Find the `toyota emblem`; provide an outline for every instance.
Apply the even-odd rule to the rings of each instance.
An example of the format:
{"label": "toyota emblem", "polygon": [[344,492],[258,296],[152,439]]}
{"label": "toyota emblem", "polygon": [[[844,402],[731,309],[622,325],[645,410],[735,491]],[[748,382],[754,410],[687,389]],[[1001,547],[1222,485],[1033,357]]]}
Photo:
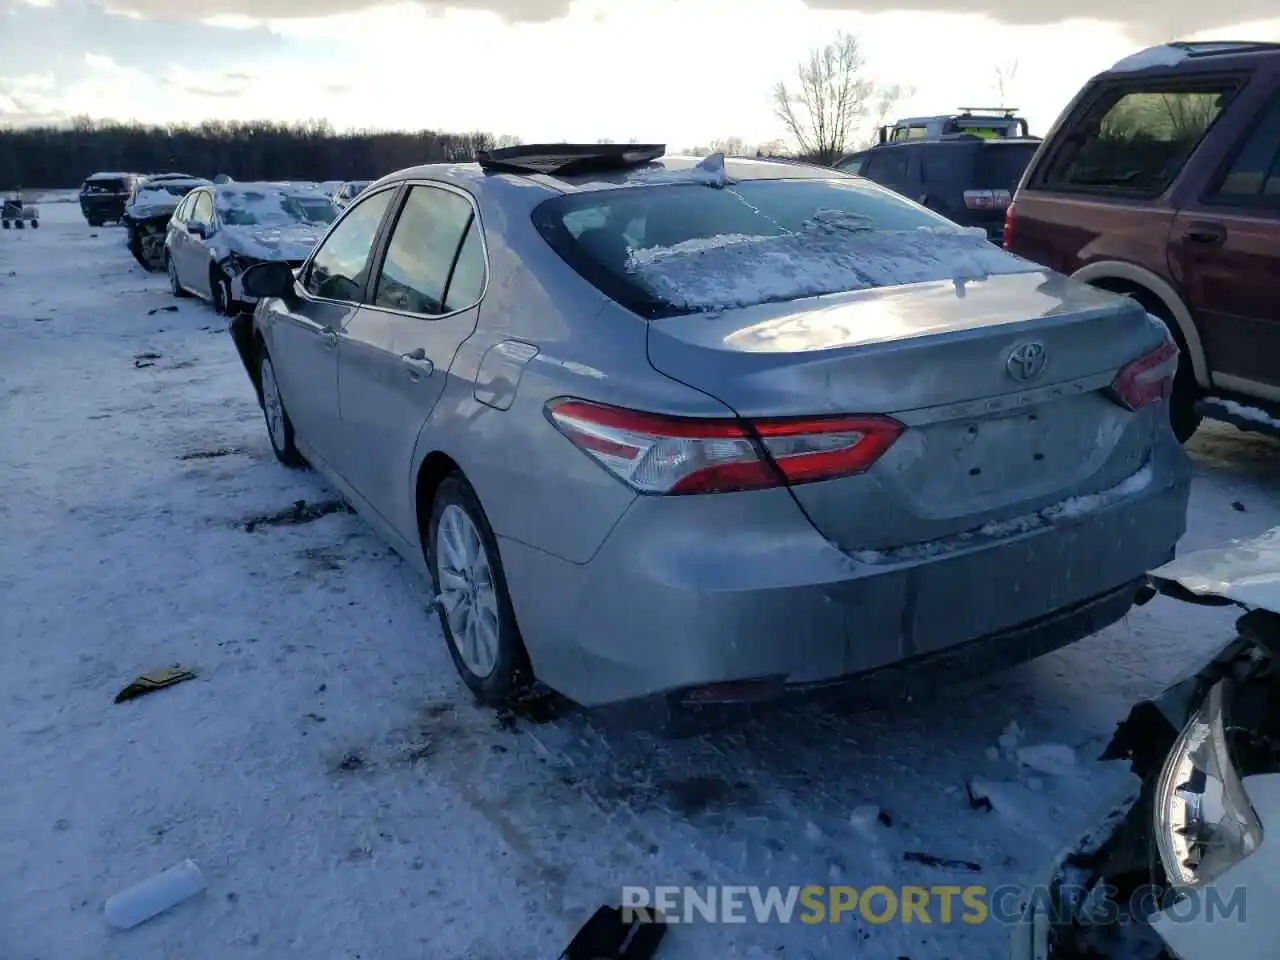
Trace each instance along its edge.
{"label": "toyota emblem", "polygon": [[1017,345],[1010,353],[1006,362],[1006,368],[1009,375],[1014,379],[1020,381],[1027,381],[1034,378],[1044,371],[1047,364],[1047,352],[1043,343],[1033,341]]}

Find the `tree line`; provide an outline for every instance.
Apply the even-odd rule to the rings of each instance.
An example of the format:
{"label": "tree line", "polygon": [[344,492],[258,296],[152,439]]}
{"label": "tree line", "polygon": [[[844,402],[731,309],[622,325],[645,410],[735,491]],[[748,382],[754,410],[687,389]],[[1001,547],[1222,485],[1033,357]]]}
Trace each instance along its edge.
{"label": "tree line", "polygon": [[327,122],[287,123],[268,121],[226,122],[212,121],[194,125],[153,126],[76,118],[69,126],[0,128],[0,188],[62,188],[79,185],[90,174],[101,171],[152,172],[179,171],[210,178],[223,173],[237,180],[314,180],[373,179],[398,169],[424,163],[470,161],[478,150],[514,144],[516,139],[487,133],[335,131]]}
{"label": "tree line", "polygon": [[[160,126],[79,118],[64,126],[0,127],[0,188],[57,188],[77,185],[92,172],[116,170],[142,173],[180,171],[210,178],[223,173],[237,180],[315,180],[372,179],[401,168],[432,162],[466,162],[479,150],[517,144],[516,138],[485,133],[337,131],[326,121],[288,123],[269,121],[221,122]],[[798,66],[791,82],[779,82],[772,92],[773,113],[791,139],[750,145],[737,137],[722,138],[685,151],[696,154],[720,152],[742,156],[792,156],[830,166],[848,151],[870,144],[875,131],[913,90],[897,85],[884,85],[870,75],[857,37],[841,32],[832,42],[812,50]],[[997,86],[1002,102],[1017,67],[996,68]]]}

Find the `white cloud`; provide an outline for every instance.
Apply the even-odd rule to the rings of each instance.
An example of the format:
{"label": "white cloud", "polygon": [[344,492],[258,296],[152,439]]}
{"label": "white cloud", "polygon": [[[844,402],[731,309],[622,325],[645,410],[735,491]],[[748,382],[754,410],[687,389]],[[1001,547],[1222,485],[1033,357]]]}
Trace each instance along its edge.
{"label": "white cloud", "polygon": [[[145,61],[146,74],[96,50],[85,54],[86,76],[44,98],[44,106],[62,113],[161,122],[212,119],[326,119],[337,127],[407,128],[512,133],[529,140],[652,139],[678,148],[733,135],[755,143],[782,135],[771,109],[771,87],[791,75],[806,52],[846,28],[861,38],[871,76],[917,90],[900,112],[929,114],[995,101],[994,64],[1017,58],[1020,64],[1007,95],[1028,117],[1034,132],[1043,133],[1087,78],[1134,50],[1135,44],[1114,24],[1076,20],[1052,26],[1009,26],[975,14],[857,13],[812,10],[800,0],[736,0],[729,15],[723,0],[576,0],[568,16],[551,23],[511,23],[486,10],[453,10],[414,1],[332,16],[261,21],[283,42],[283,52],[265,57],[191,58],[176,50],[160,50]],[[1280,21],[1222,28],[1215,34],[1280,39]],[[246,30],[260,23],[244,15],[221,14],[208,22]],[[0,85],[0,93],[19,100],[13,89]]]}

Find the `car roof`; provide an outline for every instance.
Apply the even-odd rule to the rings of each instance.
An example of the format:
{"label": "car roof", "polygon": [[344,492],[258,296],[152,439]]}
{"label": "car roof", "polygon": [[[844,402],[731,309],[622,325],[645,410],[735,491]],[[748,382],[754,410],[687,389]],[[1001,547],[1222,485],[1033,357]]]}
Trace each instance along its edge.
{"label": "car roof", "polygon": [[1126,77],[1130,75],[1166,72],[1182,73],[1215,71],[1220,69],[1255,65],[1260,62],[1280,62],[1280,43],[1244,41],[1208,41],[1204,42],[1175,42],[1147,48],[1122,59],[1107,70],[1097,75],[1098,78]]}
{"label": "car roof", "polygon": [[[381,184],[418,179],[429,179],[455,183],[474,191],[482,188],[485,181],[492,179],[540,186],[550,195],[655,185],[705,182],[695,169],[704,157],[668,154],[652,161],[623,169],[571,175],[554,175],[538,173],[509,173],[484,170],[479,163],[440,163],[423,165],[398,171],[375,183]],[[726,175],[733,180],[824,179],[858,179],[851,174],[806,162],[777,159],[726,157],[724,161]]]}
{"label": "car roof", "polygon": [[108,179],[122,179],[137,176],[136,174],[121,172],[97,172],[86,178],[86,182],[95,180]]}

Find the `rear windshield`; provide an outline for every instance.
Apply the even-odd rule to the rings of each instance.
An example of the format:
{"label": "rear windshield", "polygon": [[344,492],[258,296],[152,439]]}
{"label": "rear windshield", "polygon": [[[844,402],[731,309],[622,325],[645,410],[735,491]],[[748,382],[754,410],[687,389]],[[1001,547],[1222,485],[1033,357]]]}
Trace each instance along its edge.
{"label": "rear windshield", "polygon": [[314,194],[301,194],[270,190],[224,190],[217,191],[216,206],[222,222],[229,226],[277,226],[282,227],[300,224],[321,225],[331,223],[338,213],[326,196]]}
{"label": "rear windshield", "polygon": [[584,278],[628,308],[652,318],[781,301],[900,284],[1021,272],[1038,268],[988,242],[985,231],[963,228],[866,180],[846,179],[752,180],[721,188],[686,184],[602,190],[556,197],[534,210],[534,224],[555,250]]}
{"label": "rear windshield", "polygon": [[976,187],[982,189],[1015,189],[1040,144],[1032,142],[1022,143],[991,142],[982,145],[976,164],[975,176],[978,181]]}
{"label": "rear windshield", "polygon": [[120,179],[91,179],[86,181],[82,188],[84,193],[89,194],[121,193],[126,192],[128,188],[125,182]]}
{"label": "rear windshield", "polygon": [[1164,81],[1135,85],[1131,83],[1103,91],[1072,124],[1040,180],[1045,186],[1150,196],[1160,195],[1173,181],[1235,93],[1238,85],[1231,81]]}

